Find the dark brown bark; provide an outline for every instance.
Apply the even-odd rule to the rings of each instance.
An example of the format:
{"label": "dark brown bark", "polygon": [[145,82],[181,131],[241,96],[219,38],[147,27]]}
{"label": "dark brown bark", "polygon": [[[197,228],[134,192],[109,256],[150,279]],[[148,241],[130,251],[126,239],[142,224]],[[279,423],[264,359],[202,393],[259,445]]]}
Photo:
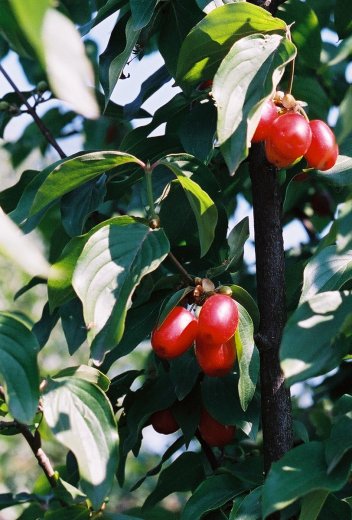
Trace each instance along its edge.
{"label": "dark brown bark", "polygon": [[[269,470],[272,463],[282,457],[284,453],[292,447],[292,422],[290,392],[285,386],[279,360],[279,348],[286,319],[285,298],[285,265],[281,218],[282,212],[282,198],[277,176],[277,170],[266,161],[262,144],[252,145],[250,153],[250,172],[252,183],[252,188],[255,234],[257,291],[258,303],[261,317],[259,331],[255,339],[260,352],[261,408],[263,436],[264,464],[265,474]],[[269,516],[271,520],[280,518],[280,513]]]}

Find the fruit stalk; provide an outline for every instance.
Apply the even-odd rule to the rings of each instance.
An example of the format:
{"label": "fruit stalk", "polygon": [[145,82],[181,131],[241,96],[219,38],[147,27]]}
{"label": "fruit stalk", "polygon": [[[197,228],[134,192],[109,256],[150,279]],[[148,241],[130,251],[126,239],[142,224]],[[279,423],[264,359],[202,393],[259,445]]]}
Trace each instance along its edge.
{"label": "fruit stalk", "polygon": [[252,188],[255,235],[256,268],[258,304],[261,318],[259,331],[255,339],[260,352],[261,395],[263,439],[264,449],[264,469],[266,474],[272,463],[282,457],[284,453],[292,447],[292,421],[290,393],[284,384],[284,377],[281,371],[279,359],[279,348],[286,319],[285,300],[285,266],[281,216],[282,198],[278,181],[276,168],[266,161],[263,146],[259,144],[252,144],[249,159]]}

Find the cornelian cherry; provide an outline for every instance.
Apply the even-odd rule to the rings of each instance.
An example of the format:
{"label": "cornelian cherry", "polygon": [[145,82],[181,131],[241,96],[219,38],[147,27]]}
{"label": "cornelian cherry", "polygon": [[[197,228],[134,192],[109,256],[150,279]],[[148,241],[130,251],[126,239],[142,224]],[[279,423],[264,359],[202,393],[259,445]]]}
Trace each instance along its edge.
{"label": "cornelian cherry", "polygon": [[333,133],[327,124],[321,120],[313,120],[309,122],[312,134],[312,138],[310,146],[304,155],[307,161],[309,167],[319,169],[324,171],[330,169],[335,165],[339,152],[338,146]]}
{"label": "cornelian cherry", "polygon": [[222,294],[214,294],[208,298],[202,307],[199,315],[198,324],[197,341],[204,343],[212,343],[220,345],[220,344],[225,343],[233,336],[238,325],[239,317],[238,308],[236,303],[230,296]]}
{"label": "cornelian cherry", "polygon": [[160,327],[153,329],[151,337],[151,345],[157,355],[162,358],[171,359],[181,355],[191,347],[195,339],[197,331],[197,319],[192,313],[183,307],[177,305],[168,315]]}
{"label": "cornelian cherry", "polygon": [[175,432],[180,428],[176,421],[172,413],[169,409],[165,409],[153,413],[151,416],[150,421],[155,431],[159,433],[167,435]]}
{"label": "cornelian cherry", "polygon": [[278,116],[278,111],[276,106],[271,99],[265,102],[262,108],[261,115],[258,125],[252,138],[252,142],[259,142],[264,140],[268,135],[273,122]]}
{"label": "cornelian cherry", "polygon": [[272,141],[266,139],[265,144],[265,153],[267,160],[278,168],[287,168],[293,165],[296,161],[301,159],[301,157],[299,157],[295,160],[289,159],[283,155],[279,154],[273,145]]}
{"label": "cornelian cherry", "polygon": [[216,377],[221,377],[231,372],[236,359],[236,349],[235,338],[234,336],[224,344],[205,343],[201,339],[196,340],[195,351],[197,361],[204,373],[209,376]]}
{"label": "cornelian cherry", "polygon": [[219,422],[212,417],[204,408],[201,413],[200,423],[198,428],[201,436],[206,443],[210,446],[224,447],[225,445],[230,444],[233,440],[236,430],[235,426],[228,425],[224,425]]}
{"label": "cornelian cherry", "polygon": [[275,119],[270,128],[266,141],[266,148],[271,150],[271,154],[278,157],[277,162],[287,159],[287,166],[306,153],[311,143],[312,137],[312,132],[308,121],[300,114],[293,112],[287,112]]}

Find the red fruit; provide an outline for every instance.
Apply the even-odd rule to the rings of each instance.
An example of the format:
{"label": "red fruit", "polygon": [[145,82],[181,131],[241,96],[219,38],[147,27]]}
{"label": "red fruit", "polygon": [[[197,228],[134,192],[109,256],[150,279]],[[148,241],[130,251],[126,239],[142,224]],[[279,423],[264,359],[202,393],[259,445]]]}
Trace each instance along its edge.
{"label": "red fruit", "polygon": [[197,320],[193,314],[182,306],[176,306],[168,315],[159,328],[155,328],[152,332],[151,339],[151,346],[159,357],[167,359],[171,359],[181,355],[191,347],[195,339],[197,331]]}
{"label": "red fruit", "polygon": [[312,138],[310,146],[305,154],[306,159],[309,167],[322,170],[324,171],[331,168],[335,165],[338,156],[339,150],[333,133],[327,124],[321,120],[313,120],[309,122],[312,133]]}
{"label": "red fruit", "polygon": [[272,100],[267,100],[263,105],[261,113],[261,117],[255,132],[252,138],[252,142],[259,142],[264,140],[268,135],[273,122],[278,116],[278,112],[276,106]]}
{"label": "red fruit", "polygon": [[236,349],[235,338],[234,336],[224,344],[203,343],[201,339],[196,340],[195,352],[198,363],[205,374],[209,376],[221,377],[231,372],[236,359]]}
{"label": "red fruit", "polygon": [[[265,143],[265,152],[267,160],[278,168],[287,168],[294,165],[293,164],[297,161],[292,161],[292,159],[289,159],[279,154],[275,148],[270,140],[266,140]],[[302,157],[297,158],[300,160],[301,158]]]}
{"label": "red fruit", "polygon": [[151,415],[150,421],[155,431],[159,433],[167,435],[175,432],[180,428],[176,421],[169,409],[165,409],[156,412]]}
{"label": "red fruit", "polygon": [[215,294],[208,298],[202,307],[199,315],[198,324],[197,340],[203,343],[213,343],[219,345],[228,341],[234,334],[238,325],[239,315],[237,305],[235,301],[230,296],[221,294]]}
{"label": "red fruit", "polygon": [[292,112],[288,112],[276,118],[272,124],[267,138],[268,146],[278,157],[287,159],[290,164],[301,156],[306,153],[311,143],[312,133],[308,122],[302,115]]}
{"label": "red fruit", "polygon": [[232,442],[235,434],[236,428],[230,425],[224,425],[215,420],[204,408],[201,413],[200,423],[198,428],[201,436],[206,443],[210,446],[224,447],[226,445]]}

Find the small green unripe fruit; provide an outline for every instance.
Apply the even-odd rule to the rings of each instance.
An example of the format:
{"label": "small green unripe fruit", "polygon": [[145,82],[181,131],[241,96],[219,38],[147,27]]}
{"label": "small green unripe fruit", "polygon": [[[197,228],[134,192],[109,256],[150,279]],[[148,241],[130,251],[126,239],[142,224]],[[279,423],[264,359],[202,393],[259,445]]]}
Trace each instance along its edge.
{"label": "small green unripe fruit", "polygon": [[48,90],[48,84],[44,81],[40,81],[37,85],[36,89],[37,89],[38,92],[46,92],[44,91]]}
{"label": "small green unripe fruit", "polygon": [[0,101],[0,111],[6,111],[8,110],[10,106],[8,102],[4,101]]}
{"label": "small green unripe fruit", "polygon": [[228,286],[220,286],[217,291],[218,293],[223,294],[230,296],[232,296],[232,289]]}

